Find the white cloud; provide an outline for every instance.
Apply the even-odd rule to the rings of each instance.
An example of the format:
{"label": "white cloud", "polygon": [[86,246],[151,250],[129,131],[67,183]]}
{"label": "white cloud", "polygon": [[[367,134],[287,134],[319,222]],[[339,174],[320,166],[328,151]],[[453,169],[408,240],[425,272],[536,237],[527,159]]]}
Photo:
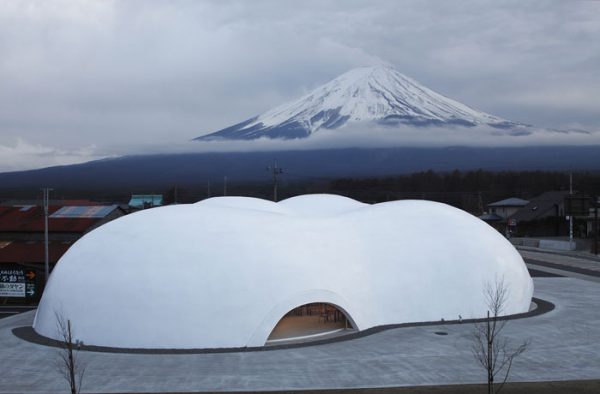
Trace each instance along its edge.
{"label": "white cloud", "polygon": [[[458,2],[412,0],[348,1],[161,1],[125,1],[26,0],[0,3],[0,135],[4,141],[20,139],[56,149],[57,161],[86,156],[72,153],[92,144],[101,155],[124,154],[130,151],[167,149],[186,144],[189,139],[232,125],[291,99],[353,67],[384,59],[429,87],[473,107],[509,119],[551,128],[578,123],[589,129],[600,128],[600,104],[597,93],[600,79],[600,2],[538,0],[526,1],[467,0]],[[29,163],[15,156],[11,156],[19,163]]]}
{"label": "white cloud", "polygon": [[263,138],[245,141],[178,141],[167,145],[151,141],[131,144],[119,144],[109,145],[99,148],[93,145],[67,150],[54,147],[31,143],[19,138],[9,145],[0,145],[0,172],[22,170],[61,165],[75,164],[93,160],[131,154],[209,153],[213,152],[275,151],[304,150],[361,147],[366,148],[399,147],[437,147],[460,146],[479,147],[562,146],[600,145],[600,129],[589,131],[576,123],[571,124],[569,128],[562,131],[530,127],[524,127],[513,131],[500,130],[489,126],[444,128],[438,127],[414,127],[408,126],[392,127],[366,123],[353,125],[333,130],[319,130],[308,138],[289,140]]}
{"label": "white cloud", "polygon": [[395,127],[375,125],[371,123],[364,123],[331,130],[319,130],[308,138],[289,140],[263,138],[244,141],[198,141],[182,144],[173,144],[168,147],[145,145],[129,149],[140,152],[163,153],[182,153],[258,151],[301,150],[361,147],[370,148],[393,147],[446,147],[450,146],[489,147],[550,146],[563,146],[600,145],[600,130],[583,131],[575,123],[571,129],[562,131],[528,127],[511,130],[502,130],[488,126],[443,128],[439,127],[417,127],[405,126]]}
{"label": "white cloud", "polygon": [[72,151],[68,151],[47,146],[32,144],[20,138],[18,138],[13,144],[7,145],[0,144],[0,172],[23,170],[53,166],[60,165],[75,164],[105,157],[96,155],[94,146],[89,146]]}

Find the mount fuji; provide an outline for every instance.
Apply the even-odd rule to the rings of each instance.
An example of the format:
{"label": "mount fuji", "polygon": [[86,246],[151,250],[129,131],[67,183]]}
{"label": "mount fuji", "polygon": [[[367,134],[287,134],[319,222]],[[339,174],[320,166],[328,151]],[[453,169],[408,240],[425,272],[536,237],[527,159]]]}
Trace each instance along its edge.
{"label": "mount fuji", "polygon": [[322,129],[340,129],[353,123],[364,122],[395,127],[406,125],[415,127],[432,126],[442,127],[449,126],[476,127],[484,125],[500,129],[510,129],[527,126],[520,123],[510,121],[469,107],[459,102],[446,97],[422,85],[416,81],[402,74],[389,64],[352,69],[295,101],[284,104],[245,121],[212,133],[198,137],[194,140],[249,140],[264,137],[274,139],[289,139],[306,138]]}

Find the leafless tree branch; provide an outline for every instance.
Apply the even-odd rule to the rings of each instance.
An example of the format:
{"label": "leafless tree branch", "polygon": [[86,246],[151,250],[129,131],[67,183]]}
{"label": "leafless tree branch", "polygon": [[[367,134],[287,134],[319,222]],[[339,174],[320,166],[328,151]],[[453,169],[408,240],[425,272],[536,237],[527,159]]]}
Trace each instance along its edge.
{"label": "leafless tree branch", "polygon": [[57,324],[57,331],[61,348],[57,362],[57,368],[59,372],[69,384],[71,394],[79,394],[81,389],[85,370],[85,366],[78,356],[79,341],[74,342],[73,331],[71,321],[66,318],[61,312],[55,312],[55,316]]}
{"label": "leafless tree branch", "polygon": [[[472,353],[476,361],[486,370],[487,374],[488,394],[500,393],[508,378],[514,359],[526,351],[529,345],[528,340],[516,347],[512,346],[510,339],[501,335],[508,321],[499,319],[505,310],[508,297],[508,288],[503,278],[497,280],[492,284],[488,282],[484,287],[484,294],[486,305],[488,309],[487,315],[487,319],[483,322],[475,324],[472,339]],[[495,378],[502,371],[504,371],[503,379],[496,389],[495,382]]]}

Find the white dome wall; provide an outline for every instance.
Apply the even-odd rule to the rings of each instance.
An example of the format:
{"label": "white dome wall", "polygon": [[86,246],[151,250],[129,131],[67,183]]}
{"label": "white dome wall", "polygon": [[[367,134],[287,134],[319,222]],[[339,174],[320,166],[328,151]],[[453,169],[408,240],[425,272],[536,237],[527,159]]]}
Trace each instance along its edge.
{"label": "white dome wall", "polygon": [[310,302],[326,302],[336,305],[348,313],[354,325],[361,330],[380,325],[446,319],[481,317],[486,313],[484,286],[503,277],[509,291],[505,313],[510,314],[528,311],[533,290],[532,281],[518,252],[496,231],[472,215],[446,205],[427,201],[397,201],[370,206],[339,196],[309,195],[289,199],[276,204],[269,201],[238,197],[213,198],[194,204],[149,209],[113,221],[89,233],[73,245],[56,266],[40,304],[33,327],[41,335],[57,338],[55,310],[72,321],[76,337],[87,344],[135,348],[204,348],[262,346],[278,321],[291,309]]}

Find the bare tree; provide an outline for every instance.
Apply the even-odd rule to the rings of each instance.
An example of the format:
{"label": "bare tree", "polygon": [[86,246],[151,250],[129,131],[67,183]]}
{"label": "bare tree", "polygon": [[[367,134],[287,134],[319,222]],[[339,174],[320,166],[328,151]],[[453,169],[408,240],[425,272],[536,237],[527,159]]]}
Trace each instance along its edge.
{"label": "bare tree", "polygon": [[[504,278],[496,281],[493,285],[488,282],[485,286],[484,293],[488,309],[487,314],[487,319],[483,322],[475,324],[475,329],[473,335],[473,341],[472,352],[475,358],[478,362],[487,372],[487,382],[488,394],[499,393],[504,386],[509,375],[512,365],[514,359],[525,351],[529,345],[529,341],[525,341],[518,346],[513,346],[508,338],[501,334],[508,320],[500,318],[505,308],[508,294],[508,289],[504,282]],[[504,370],[504,377],[499,385],[496,384],[496,376]]]}
{"label": "bare tree", "polygon": [[57,364],[57,368],[62,375],[69,383],[71,394],[79,394],[80,392],[85,371],[85,367],[79,358],[77,353],[81,343],[73,340],[73,333],[71,321],[67,319],[61,313],[55,313],[56,317],[58,334],[61,347]]}

